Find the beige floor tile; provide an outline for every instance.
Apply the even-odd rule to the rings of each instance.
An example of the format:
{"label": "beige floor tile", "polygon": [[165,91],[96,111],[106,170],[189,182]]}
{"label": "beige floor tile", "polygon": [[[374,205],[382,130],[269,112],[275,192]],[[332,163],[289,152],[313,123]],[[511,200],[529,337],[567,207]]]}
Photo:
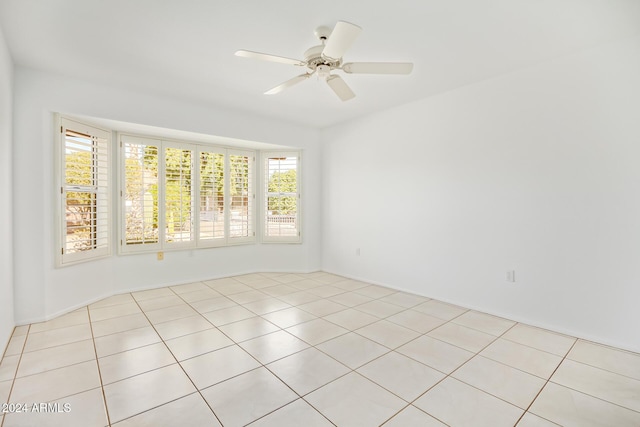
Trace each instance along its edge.
{"label": "beige floor tile", "polygon": [[625,376],[640,380],[640,354],[617,349],[589,342],[582,340],[578,340],[566,358],[573,360]]}
{"label": "beige floor tile", "polygon": [[243,292],[227,296],[228,298],[239,304],[245,304],[266,299],[270,297],[269,295],[263,292],[256,290],[250,290],[252,291]]}
{"label": "beige floor tile", "polygon": [[316,345],[328,340],[344,334],[348,332],[347,330],[323,319],[314,319],[314,320],[287,328],[286,331],[299,338],[311,345]]}
{"label": "beige floor tile", "polygon": [[389,348],[394,349],[420,336],[418,332],[409,329],[389,321],[385,320],[381,320],[381,321],[370,324],[356,330],[355,332]]}
{"label": "beige floor tile", "polygon": [[177,426],[188,427],[222,427],[216,417],[199,393],[194,393],[178,399],[119,422],[113,425],[113,427],[138,427],[142,426],[155,427],[173,427]]}
{"label": "beige floor tile", "polygon": [[564,360],[551,378],[550,381],[618,405],[640,412],[640,381],[594,367],[570,360]]}
{"label": "beige floor tile", "polygon": [[13,382],[13,378],[12,380],[0,381],[0,404],[7,403]]}
{"label": "beige floor tile", "polygon": [[60,316],[46,322],[36,323],[32,324],[29,333],[37,333],[70,326],[85,324],[89,322],[88,314],[86,309],[82,310],[76,311]]}
{"label": "beige floor tile", "polygon": [[203,390],[202,394],[217,415],[224,426],[243,426],[297,399],[297,395],[269,371],[262,367]]}
{"label": "beige floor tile", "polygon": [[192,307],[201,313],[205,313],[214,311],[226,308],[237,306],[235,302],[224,296],[218,296],[218,297],[202,300],[190,303]]}
{"label": "beige floor tile", "polygon": [[162,341],[159,336],[151,326],[144,327],[95,338],[95,346],[98,357],[102,357],[155,343]]}
{"label": "beige floor tile", "polygon": [[213,290],[205,285],[203,285],[205,288],[191,292],[184,293],[180,294],[180,298],[188,303],[192,304],[199,301],[205,300],[223,296],[215,290]]}
{"label": "beige floor tile", "polygon": [[354,330],[370,324],[379,321],[378,317],[353,309],[347,309],[323,317],[324,319],[329,321],[349,330]]}
{"label": "beige floor tile", "polygon": [[295,274],[290,273],[287,273],[283,274],[279,274],[276,276],[270,277],[274,280],[280,283],[289,283],[301,280],[303,279],[303,276]]}
{"label": "beige floor tile", "polygon": [[427,334],[429,336],[459,347],[472,352],[476,353],[480,351],[496,339],[496,337],[485,333],[449,322],[433,330]]}
{"label": "beige floor tile", "polygon": [[563,357],[567,354],[576,340],[575,338],[526,325],[518,324],[502,336],[502,338],[554,354]]}
{"label": "beige floor tile", "polygon": [[308,290],[308,292],[323,298],[327,298],[348,292],[343,289],[329,285],[324,285],[322,286],[316,287]]}
{"label": "beige floor tile", "polygon": [[212,288],[221,294],[226,296],[249,291],[254,289],[244,284],[237,281],[234,283],[230,283],[217,286]]}
{"label": "beige floor tile", "polygon": [[325,342],[317,346],[317,348],[352,369],[355,369],[376,358],[388,352],[389,349],[373,341],[355,333],[351,332]]}
{"label": "beige floor tile", "polygon": [[313,278],[315,280],[323,284],[332,284],[347,280],[345,277],[336,275],[330,273],[326,273]]}
{"label": "beige floor tile", "polygon": [[369,286],[369,284],[355,280],[349,279],[334,283],[333,286],[341,288],[350,291],[352,291]]}
{"label": "beige floor tile", "polygon": [[324,386],[305,397],[306,400],[335,424],[341,426],[376,426],[381,424],[405,406],[406,402],[355,372],[352,372]]}
{"label": "beige floor tile", "polygon": [[6,427],[28,427],[32,426],[45,427],[57,427],[61,426],[70,427],[104,427],[108,424],[102,391],[99,387],[91,390],[80,393],[51,402],[50,411],[47,406],[46,412],[36,412],[32,409],[26,413],[18,413],[8,415],[3,426]]}
{"label": "beige floor tile", "polygon": [[500,336],[516,324],[516,322],[476,311],[471,310],[451,320],[453,321],[451,322],[495,336]]}
{"label": "beige floor tile", "polygon": [[507,340],[499,338],[483,350],[480,355],[505,364],[545,379],[549,378],[563,359],[558,356],[520,344]]}
{"label": "beige floor tile", "polygon": [[214,289],[218,288],[219,287],[231,284],[236,284],[240,283],[232,277],[225,277],[223,278],[219,278],[210,280],[206,280],[202,282],[206,284],[206,285]]}
{"label": "beige floor tile", "polygon": [[20,355],[6,356],[0,360],[0,381],[4,381],[13,380],[16,375],[16,373],[20,359]]}
{"label": "beige floor tile", "polygon": [[260,317],[253,317],[248,319],[243,320],[225,325],[219,328],[222,332],[236,342],[241,342],[279,330],[280,328],[264,319]]}
{"label": "beige floor tile", "polygon": [[445,323],[445,320],[412,310],[406,310],[404,311],[389,317],[386,320],[416,331],[423,334],[432,330]]}
{"label": "beige floor tile", "polygon": [[299,352],[278,360],[267,365],[267,368],[277,376],[297,393],[302,396],[350,372],[350,369],[315,348],[308,348]]}
{"label": "beige floor tile", "polygon": [[470,360],[453,373],[451,375],[455,378],[523,409],[527,409],[539,392],[544,387],[546,380],[540,378],[503,364],[480,356],[476,356]]}
{"label": "beige floor tile", "polygon": [[635,427],[640,426],[640,413],[622,407],[559,385],[549,382],[528,410],[534,414],[565,427]]}
{"label": "beige floor tile", "polygon": [[374,299],[378,299],[387,296],[398,291],[392,289],[381,286],[375,285],[366,285],[368,286],[361,287],[354,290],[354,292],[358,293],[362,295],[367,296]]}
{"label": "beige floor tile", "polygon": [[404,308],[410,308],[415,306],[419,304],[430,300],[429,298],[417,295],[404,292],[397,292],[386,296],[379,299],[380,301],[394,304],[400,306]]}
{"label": "beige floor tile", "polygon": [[279,299],[291,305],[295,306],[323,299],[318,296],[303,290],[299,290],[298,292],[291,293],[286,295],[280,296]]}
{"label": "beige floor tile", "polygon": [[531,413],[527,411],[518,423],[516,427],[558,427],[559,425]]}
{"label": "beige floor tile", "polygon": [[243,342],[240,345],[261,363],[266,364],[290,355],[309,347],[309,345],[303,341],[285,331],[279,331]]}
{"label": "beige floor tile", "polygon": [[27,325],[16,326],[13,332],[12,337],[15,337],[27,335],[28,332],[31,325],[27,324]]}
{"label": "beige floor tile", "polygon": [[193,282],[189,283],[180,285],[172,286],[170,288],[175,294],[181,295],[198,291],[204,290],[209,291],[212,289],[203,282]]}
{"label": "beige floor tile", "polygon": [[442,372],[448,374],[456,369],[472,357],[473,353],[427,336],[422,336],[396,349],[396,351]]}
{"label": "beige floor tile", "polygon": [[163,342],[151,345],[134,349],[98,359],[103,384],[109,384],[118,381],[159,368],[176,363],[176,361]]}
{"label": "beige floor tile", "polygon": [[182,336],[166,341],[165,343],[177,359],[181,361],[210,352],[232,345],[233,341],[226,336],[216,328],[213,328],[202,331]]}
{"label": "beige floor tile", "polygon": [[195,392],[195,388],[178,364],[171,365],[104,386],[104,391],[111,422],[115,423],[158,406]]}
{"label": "beige floor tile", "polygon": [[261,365],[257,361],[241,348],[237,345],[233,345],[183,361],[181,365],[199,390],[221,382],[235,376],[256,368]]}
{"label": "beige floor tile", "polygon": [[181,305],[177,305],[160,309],[148,311],[145,311],[145,313],[151,323],[155,325],[166,322],[183,318],[199,315],[200,314],[191,307],[186,303]]}
{"label": "beige floor tile", "polygon": [[250,318],[255,316],[254,313],[241,306],[238,305],[213,311],[201,314],[214,325],[218,327],[230,323]]}
{"label": "beige floor tile", "polygon": [[262,292],[273,297],[278,297],[297,292],[300,290],[296,288],[282,283],[274,286],[261,289]]}
{"label": "beige floor tile", "polygon": [[120,317],[126,315],[141,313],[141,310],[136,302],[130,302],[112,306],[97,308],[90,308],[89,313],[90,311],[91,321],[93,322]]}
{"label": "beige floor tile", "polygon": [[18,355],[22,353],[25,346],[25,342],[27,339],[27,335],[19,335],[17,336],[13,336],[9,341],[5,350],[4,356]]}
{"label": "beige floor tile", "polygon": [[292,307],[290,305],[276,298],[269,298],[245,304],[243,306],[258,315],[262,315]]}
{"label": "beige floor tile", "polygon": [[97,362],[94,360],[60,368],[29,376],[15,379],[11,399],[14,402],[45,402],[58,399],[95,388],[101,387],[98,371]]}
{"label": "beige floor tile", "polygon": [[87,324],[83,324],[55,329],[37,333],[29,333],[24,349],[25,352],[29,352],[80,341],[92,339],[91,328],[87,322]]}
{"label": "beige floor tile", "polygon": [[314,280],[315,279],[304,278],[304,279],[288,283],[288,285],[295,288],[299,290],[299,291],[304,290],[304,291],[318,287],[324,285],[318,281]]}
{"label": "beige floor tile", "polygon": [[195,314],[197,315],[182,318],[161,323],[155,325],[156,330],[163,340],[167,340],[192,333],[213,328],[212,324],[200,314]]}
{"label": "beige floor tile", "polygon": [[405,308],[397,305],[381,301],[382,300],[374,300],[357,306],[354,308],[360,311],[376,316],[380,318],[385,318],[393,315],[405,310]]}
{"label": "beige floor tile", "polygon": [[90,339],[68,344],[52,347],[23,354],[20,364],[17,376],[20,377],[41,373],[46,371],[97,359],[96,358],[93,340]]}
{"label": "beige floor tile", "polygon": [[407,401],[410,402],[418,397],[445,377],[444,374],[436,370],[396,352],[390,352],[359,368],[358,372],[369,379]]}
{"label": "beige floor tile", "polygon": [[97,308],[111,306],[135,301],[130,293],[123,293],[125,294],[120,294],[105,298],[101,300],[89,305],[89,308]]}
{"label": "beige floor tile", "polygon": [[282,328],[287,328],[302,323],[315,319],[317,317],[296,307],[289,308],[277,311],[263,315],[262,317]]}
{"label": "beige floor tile", "polygon": [[347,292],[342,294],[341,294],[328,298],[329,300],[343,305],[347,307],[353,307],[369,302],[373,300],[372,298],[355,292]]}
{"label": "beige floor tile", "polygon": [[450,377],[448,377],[414,402],[414,405],[446,424],[457,427],[513,427],[525,411],[510,404]]}
{"label": "beige floor tile", "polygon": [[302,399],[298,399],[250,424],[249,427],[293,427],[297,426],[314,427],[333,427],[334,425],[330,422],[311,406]]}
{"label": "beige floor tile", "polygon": [[383,427],[447,427],[447,426],[424,412],[411,405],[408,406],[384,424]]}
{"label": "beige floor tile", "polygon": [[133,292],[132,295],[136,301],[139,301],[161,297],[175,295],[175,293],[169,288],[158,288],[156,289],[152,289],[141,291]]}
{"label": "beige floor tile", "polygon": [[324,299],[319,300],[299,305],[298,308],[310,313],[317,317],[321,317],[344,310],[344,309],[348,308],[340,304]]}
{"label": "beige floor tile", "polygon": [[413,307],[412,309],[428,315],[448,321],[453,319],[468,311],[468,309],[435,300],[431,300]]}
{"label": "beige floor tile", "polygon": [[174,295],[169,295],[162,297],[139,301],[138,303],[142,310],[147,311],[155,310],[169,307],[184,304],[184,300],[178,296]]}
{"label": "beige floor tile", "polygon": [[99,337],[149,326],[151,326],[145,315],[140,313],[141,314],[134,314],[112,319],[105,320],[96,322],[92,322],[92,329],[95,337]]}

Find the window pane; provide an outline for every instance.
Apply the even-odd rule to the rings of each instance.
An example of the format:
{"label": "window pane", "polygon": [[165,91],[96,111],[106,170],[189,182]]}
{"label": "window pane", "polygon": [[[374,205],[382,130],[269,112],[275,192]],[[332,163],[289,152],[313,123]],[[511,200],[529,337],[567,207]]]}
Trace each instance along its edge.
{"label": "window pane", "polygon": [[125,160],[125,240],[127,245],[157,243],[158,239],[158,146],[129,143],[123,145]]}
{"label": "window pane", "polygon": [[66,192],[65,214],[66,226],[65,246],[66,248],[65,253],[68,254],[95,249],[97,244],[96,221],[96,200],[95,193],[91,192]]}
{"label": "window pane", "polygon": [[266,203],[265,234],[270,237],[294,237],[298,235],[298,196],[297,167],[297,157],[268,157],[265,166],[267,194],[265,199]]}
{"label": "window pane", "polygon": [[252,210],[253,194],[251,193],[252,185],[252,171],[250,167],[250,157],[239,155],[230,155],[230,198],[231,202],[230,211],[230,237],[247,237],[253,235],[251,214]]}
{"label": "window pane", "polygon": [[191,178],[192,164],[192,151],[188,149],[172,148],[165,148],[165,209],[166,231],[165,242],[187,242],[192,240],[192,182]]}
{"label": "window pane", "polygon": [[91,136],[78,133],[70,130],[66,130],[65,135],[65,184],[76,186],[94,186],[94,170],[95,166],[94,149],[94,145]]}
{"label": "window pane", "polygon": [[219,153],[207,152],[200,152],[200,239],[205,240],[224,238],[224,155]]}

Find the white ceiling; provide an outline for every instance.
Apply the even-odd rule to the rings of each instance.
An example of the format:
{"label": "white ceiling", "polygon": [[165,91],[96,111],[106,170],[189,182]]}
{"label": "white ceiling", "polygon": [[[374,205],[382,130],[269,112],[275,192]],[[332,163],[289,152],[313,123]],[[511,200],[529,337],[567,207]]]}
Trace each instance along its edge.
{"label": "white ceiling", "polygon": [[[311,1],[269,0],[0,0],[0,25],[16,65],[58,73],[80,79],[141,92],[152,92],[214,106],[237,109],[318,128],[325,127],[376,111],[447,91],[601,44],[640,33],[640,0],[632,0],[315,0]],[[357,96],[352,100],[342,103],[322,82],[312,78],[278,95],[265,96],[264,91],[302,72],[299,67],[235,57],[236,49],[246,49],[301,59],[306,48],[318,44],[313,32],[320,25],[333,26],[337,20],[346,20],[362,27],[363,31],[345,56],[345,61],[412,61],[415,65],[411,76],[343,75]]]}

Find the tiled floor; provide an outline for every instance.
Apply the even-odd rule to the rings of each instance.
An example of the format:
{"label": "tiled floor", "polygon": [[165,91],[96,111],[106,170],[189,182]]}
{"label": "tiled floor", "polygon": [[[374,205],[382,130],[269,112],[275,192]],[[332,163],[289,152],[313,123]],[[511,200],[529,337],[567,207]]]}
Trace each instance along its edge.
{"label": "tiled floor", "polygon": [[[415,426],[532,427],[571,426],[640,426],[640,355],[607,347],[417,296],[320,272],[309,274],[253,274],[114,296],[50,321],[16,328],[0,366],[0,400],[9,412],[0,418],[3,427],[18,426],[154,426],[371,426],[404,427]],[[40,407],[34,413],[33,403],[58,403]]]}

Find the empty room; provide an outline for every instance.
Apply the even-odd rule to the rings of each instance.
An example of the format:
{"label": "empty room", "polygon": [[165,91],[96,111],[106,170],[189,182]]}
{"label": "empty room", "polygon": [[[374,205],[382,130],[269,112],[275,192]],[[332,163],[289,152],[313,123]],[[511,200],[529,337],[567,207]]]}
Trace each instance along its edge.
{"label": "empty room", "polygon": [[271,1],[171,0],[0,0],[0,427],[271,426],[640,427],[640,3],[636,0]]}

